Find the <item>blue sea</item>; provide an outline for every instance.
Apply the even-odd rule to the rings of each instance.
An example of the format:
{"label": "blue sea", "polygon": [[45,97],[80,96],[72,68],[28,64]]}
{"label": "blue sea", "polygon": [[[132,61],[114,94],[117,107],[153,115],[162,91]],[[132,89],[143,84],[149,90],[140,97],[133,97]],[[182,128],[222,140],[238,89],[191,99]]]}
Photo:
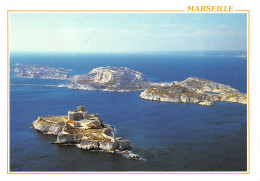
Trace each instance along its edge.
{"label": "blue sea", "polygon": [[[80,171],[86,172],[93,171],[174,171],[247,171],[247,106],[235,103],[219,102],[213,107],[205,107],[197,105],[185,104],[159,103],[142,99],[138,97],[141,91],[119,93],[113,92],[70,90],[66,88],[39,86],[22,86],[17,84],[52,85],[56,85],[67,81],[55,80],[31,79],[21,78],[11,75],[10,82],[10,171],[20,172],[63,171],[69,172]],[[87,73],[94,68],[102,66],[125,66],[141,72],[154,82],[162,82],[181,81],[189,77],[199,77],[230,85],[243,93],[247,93],[247,58],[234,56],[239,52],[225,52],[168,52],[132,53],[94,53],[90,54],[68,53],[11,53],[10,58],[11,67],[15,63],[47,65],[55,67],[61,67],[72,70],[71,74],[78,74]],[[115,127],[117,135],[130,140],[133,148],[132,152],[141,156],[145,160],[130,160],[119,154],[115,154],[98,151],[88,151],[79,149],[75,146],[55,145],[49,144],[57,138],[41,134],[31,128],[31,124],[38,116],[59,115],[66,115],[68,110],[74,110],[79,105],[85,105],[88,112],[97,113],[104,122]]]}

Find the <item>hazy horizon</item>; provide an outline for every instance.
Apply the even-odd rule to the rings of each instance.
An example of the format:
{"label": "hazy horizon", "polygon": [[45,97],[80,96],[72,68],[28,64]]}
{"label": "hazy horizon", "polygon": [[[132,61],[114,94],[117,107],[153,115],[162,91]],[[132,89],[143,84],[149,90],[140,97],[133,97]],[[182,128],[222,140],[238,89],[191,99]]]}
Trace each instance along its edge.
{"label": "hazy horizon", "polygon": [[62,51],[9,51],[9,53],[62,53],[62,54],[66,53],[71,54],[75,54],[79,53],[80,54],[97,53],[110,53],[114,54],[121,53],[154,53],[152,52],[159,53],[169,53],[188,52],[217,52],[224,51],[228,52],[243,51],[247,52],[247,49],[237,49],[235,50],[173,50],[165,51],[161,50],[155,51],[157,50],[151,51],[133,51],[111,52],[107,51],[91,52],[87,52],[67,51],[66,52]]}

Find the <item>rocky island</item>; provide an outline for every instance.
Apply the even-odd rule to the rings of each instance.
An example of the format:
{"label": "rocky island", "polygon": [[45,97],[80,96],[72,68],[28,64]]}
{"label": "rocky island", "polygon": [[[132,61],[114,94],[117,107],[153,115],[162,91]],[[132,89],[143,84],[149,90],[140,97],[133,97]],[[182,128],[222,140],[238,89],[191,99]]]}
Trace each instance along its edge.
{"label": "rocky island", "polygon": [[88,150],[101,150],[112,153],[122,153],[127,157],[133,159],[139,159],[141,158],[137,155],[129,152],[132,148],[129,140],[122,140],[122,138],[116,136],[114,128],[110,125],[105,124],[102,120],[99,119],[98,114],[90,114],[85,111],[85,106],[78,106],[77,110],[68,112],[68,116],[64,115],[54,116],[40,117],[32,123],[32,126],[35,130],[45,134],[57,136],[57,140],[52,144],[72,144],[77,146],[78,148]]}
{"label": "rocky island", "polygon": [[169,84],[156,84],[153,88],[145,90],[140,95],[141,98],[154,101],[164,102],[179,103],[198,104],[204,106],[214,106],[215,102],[219,101],[232,102],[243,104],[247,104],[247,94],[240,93],[235,89],[229,86],[204,79],[195,77],[191,77],[181,82],[175,81]]}
{"label": "rocky island", "polygon": [[99,67],[94,69],[87,74],[76,75],[71,78],[69,83],[65,86],[69,88],[70,89],[93,90],[112,91],[120,92],[131,91],[142,90],[146,89],[150,87],[150,83],[146,77],[141,73],[139,72],[126,67]]}
{"label": "rocky island", "polygon": [[229,86],[204,79],[195,77],[191,77],[181,82],[176,81],[166,84],[157,84],[151,88],[144,91],[140,95],[141,98],[154,101],[164,102],[177,103],[181,103],[198,104],[204,106],[214,106],[214,102],[220,101],[247,104],[247,94],[238,92],[237,90]]}
{"label": "rocky island", "polygon": [[88,90],[95,91],[113,91],[117,92],[136,91],[143,91],[139,97],[148,100],[162,102],[197,104],[203,106],[214,106],[215,102],[221,101],[238,103],[243,104],[247,104],[247,93],[242,93],[228,85],[226,85],[201,78],[191,77],[179,82],[177,81],[161,83],[150,82],[147,77],[140,72],[126,67],[98,67],[86,74],[72,75],[66,70],[59,68],[55,68],[47,66],[35,65],[23,65],[17,64],[11,71],[15,72],[17,76],[24,78],[31,78],[54,79],[68,80],[69,82],[65,84],[55,85],[58,87],[66,87],[70,89]]}
{"label": "rocky island", "polygon": [[49,79],[55,79],[66,80],[68,79],[73,76],[68,72],[71,70],[65,70],[62,68],[56,68],[48,66],[40,65],[29,65],[19,64],[15,64],[13,68],[12,67],[11,72],[13,72],[18,76],[24,78],[30,78]]}

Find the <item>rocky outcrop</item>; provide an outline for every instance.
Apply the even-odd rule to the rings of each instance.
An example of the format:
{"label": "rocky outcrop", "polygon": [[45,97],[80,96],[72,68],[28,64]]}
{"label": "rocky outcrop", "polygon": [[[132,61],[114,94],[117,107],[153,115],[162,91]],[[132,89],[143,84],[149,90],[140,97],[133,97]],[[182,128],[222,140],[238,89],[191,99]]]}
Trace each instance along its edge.
{"label": "rocky outcrop", "polygon": [[117,149],[118,147],[118,142],[99,142],[99,149],[107,151],[109,151],[113,150],[113,151]]}
{"label": "rocky outcrop", "polygon": [[247,104],[247,94],[240,93],[235,89],[229,86],[204,79],[193,77],[191,77],[181,82],[174,82],[170,84],[153,84],[153,88],[143,91],[140,95],[141,98],[148,100],[156,101],[161,102],[180,103],[197,104],[204,106],[213,106],[216,104],[213,102],[221,101],[239,103],[243,104]]}
{"label": "rocky outcrop", "polygon": [[204,101],[199,102],[199,105],[206,106],[210,106],[210,107],[215,105],[215,103],[211,101],[206,100]]}
{"label": "rocky outcrop", "polygon": [[[130,145],[130,141],[128,140],[115,140],[110,142],[96,141],[90,141],[83,140],[75,146],[79,147],[78,148],[89,150],[102,150],[110,152],[113,151],[117,150],[121,151],[130,150],[133,148]],[[70,143],[75,143],[73,139],[71,139],[72,142]]]}
{"label": "rocky outcrop", "polygon": [[41,118],[43,117],[38,117],[38,119],[32,123],[32,127],[36,130],[44,134],[54,135],[58,135],[62,130],[65,124],[64,122],[59,119],[59,116],[56,116],[57,119],[53,119],[53,117],[49,117]]}
{"label": "rocky outcrop", "polygon": [[96,150],[100,149],[99,144],[99,142],[97,141],[88,141],[84,140],[82,141],[78,144],[76,146],[81,149],[92,150]]}
{"label": "rocky outcrop", "polygon": [[131,154],[130,153],[129,158],[134,159],[140,160],[139,159],[141,158],[137,155],[135,154]]}
{"label": "rocky outcrop", "polygon": [[54,143],[59,144],[64,144],[73,143],[77,143],[80,138],[83,138],[83,135],[67,134],[65,134],[61,132],[61,133],[58,134],[57,139]]}

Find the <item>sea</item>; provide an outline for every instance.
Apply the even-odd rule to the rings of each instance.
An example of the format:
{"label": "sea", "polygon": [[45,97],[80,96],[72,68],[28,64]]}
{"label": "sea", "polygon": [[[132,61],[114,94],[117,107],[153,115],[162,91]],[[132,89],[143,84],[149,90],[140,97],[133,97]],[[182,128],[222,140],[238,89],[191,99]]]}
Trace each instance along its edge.
{"label": "sea", "polygon": [[[113,92],[70,90],[64,87],[51,87],[47,85],[56,85],[68,82],[63,80],[54,80],[23,78],[18,77],[10,73],[10,97],[9,135],[10,141],[9,156],[10,172],[168,172],[247,171],[247,105],[225,102],[216,102],[215,107],[207,107],[191,104],[182,104],[155,102],[139,98],[141,91],[123,92]],[[142,72],[151,82],[164,82],[181,81],[191,77],[199,77],[229,85],[243,93],[247,93],[247,60],[245,51],[184,51],[179,52],[109,53],[34,53],[12,52],[10,56],[10,69],[16,63],[45,65],[67,69],[72,69],[71,73],[75,75],[91,72],[92,68],[110,66],[123,66]],[[55,145],[50,143],[57,138],[54,136],[44,135],[34,130],[31,125],[39,116],[60,115],[66,115],[68,110],[74,110],[80,105],[84,105],[89,113],[98,113],[101,120],[106,123],[114,126],[117,136],[131,140],[132,152],[139,155],[142,159],[138,160],[129,159],[118,153],[114,154],[101,151],[89,151],[80,149],[72,145]],[[34,86],[20,84],[30,84]]]}

